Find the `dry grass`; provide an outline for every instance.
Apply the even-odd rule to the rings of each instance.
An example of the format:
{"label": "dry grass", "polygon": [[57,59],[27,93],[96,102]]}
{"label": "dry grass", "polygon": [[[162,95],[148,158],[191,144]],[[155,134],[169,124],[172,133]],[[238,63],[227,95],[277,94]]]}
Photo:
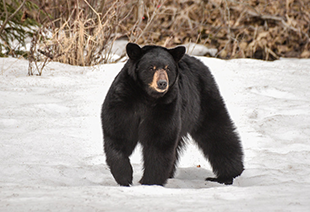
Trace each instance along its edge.
{"label": "dry grass", "polygon": [[[152,24],[138,41],[141,44],[154,43],[163,45],[172,46],[189,42],[196,42],[219,50],[217,57],[224,58],[254,58],[268,60],[272,60],[282,57],[310,57],[309,34],[310,36],[310,1],[302,0],[286,0],[282,1],[274,0],[243,0],[239,1],[231,0],[182,0],[176,1],[172,0],[168,0],[161,4],[156,17]],[[156,8],[147,0],[145,2],[148,12],[152,13]]]}
{"label": "dry grass", "polygon": [[118,8],[123,6],[123,4],[119,2],[114,2],[104,14],[99,14],[92,8],[96,18],[88,18],[83,9],[78,8],[59,28],[54,29],[52,37],[44,41],[44,46],[40,51],[49,55],[51,60],[74,65],[85,66],[89,66],[107,62],[110,60],[110,48],[108,48],[114,41],[117,37],[117,27],[123,21],[119,19],[119,13]]}
{"label": "dry grass", "polygon": [[[87,66],[110,62],[111,44],[120,37],[124,37],[131,41],[142,45],[149,44],[157,44],[169,47],[190,42],[199,43],[218,50],[217,58],[254,58],[268,60],[273,60],[282,57],[289,57],[310,58],[310,35],[310,0],[286,0],[282,1],[274,0],[174,0],[138,0],[134,1],[126,0],[109,0],[98,2],[94,0],[60,0],[56,2],[66,4],[63,13],[44,23],[42,31],[49,31],[53,33],[50,37],[38,35],[37,41],[39,45],[38,50],[50,60],[57,61],[74,65]],[[53,8],[58,12],[61,7],[56,7],[54,1],[54,7],[50,5],[45,10]],[[39,60],[34,51],[33,55],[34,61]],[[44,0],[50,4],[50,0]]]}

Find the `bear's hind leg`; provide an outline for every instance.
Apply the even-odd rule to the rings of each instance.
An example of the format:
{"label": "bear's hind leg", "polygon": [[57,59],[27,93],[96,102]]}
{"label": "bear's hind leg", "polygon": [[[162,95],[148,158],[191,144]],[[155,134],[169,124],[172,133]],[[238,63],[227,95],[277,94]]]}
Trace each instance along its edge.
{"label": "bear's hind leg", "polygon": [[234,178],[240,175],[243,171],[243,153],[240,139],[236,132],[232,122],[230,118],[223,102],[218,99],[209,99],[209,105],[213,105],[215,107],[206,107],[204,118],[201,123],[199,128],[190,134],[198,144],[198,146],[202,149],[205,156],[209,161],[217,178],[207,178],[207,180],[216,181],[220,183],[228,184],[232,184]]}
{"label": "bear's hind leg", "polygon": [[201,134],[197,133],[192,135],[193,139],[198,143],[198,145],[202,150],[205,156],[209,161],[212,167],[213,171],[217,177],[215,178],[207,178],[206,180],[219,182],[228,185],[233,183],[233,179],[241,174],[244,168],[243,165],[243,157],[242,148],[238,137],[232,129],[228,128],[229,129],[219,128],[212,131],[205,130]]}

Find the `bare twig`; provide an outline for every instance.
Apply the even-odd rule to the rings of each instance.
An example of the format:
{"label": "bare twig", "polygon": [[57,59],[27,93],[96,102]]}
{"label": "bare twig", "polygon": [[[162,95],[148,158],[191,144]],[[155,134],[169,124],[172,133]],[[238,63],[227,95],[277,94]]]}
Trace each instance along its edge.
{"label": "bare twig", "polygon": [[[154,19],[158,14],[160,10],[161,7],[159,7],[155,5],[154,4],[155,8],[152,14],[151,19],[150,17],[146,25],[142,31],[137,38],[133,40],[133,42],[137,42],[144,34],[147,30],[148,31]],[[160,5],[164,2],[160,1],[159,1],[158,5]]]}
{"label": "bare twig", "polygon": [[37,43],[37,36],[38,35],[34,34],[32,39],[31,42],[30,50],[29,54],[29,58],[28,61],[29,59],[28,74],[29,76],[33,75],[33,65],[32,65],[34,61],[34,57],[35,47]]}
{"label": "bare twig", "polygon": [[142,0],[138,0],[137,11],[137,18],[136,16],[137,20],[139,26],[142,21],[144,13],[144,1]]}
{"label": "bare twig", "polygon": [[5,12],[6,16],[5,20],[2,25],[0,29],[0,34],[2,34],[2,32],[4,29],[6,25],[19,11],[24,5],[26,1],[27,0],[23,0],[23,1],[20,6],[16,9],[14,13],[13,13],[9,16],[8,17],[8,12],[6,6],[6,0],[3,0],[3,5]]}

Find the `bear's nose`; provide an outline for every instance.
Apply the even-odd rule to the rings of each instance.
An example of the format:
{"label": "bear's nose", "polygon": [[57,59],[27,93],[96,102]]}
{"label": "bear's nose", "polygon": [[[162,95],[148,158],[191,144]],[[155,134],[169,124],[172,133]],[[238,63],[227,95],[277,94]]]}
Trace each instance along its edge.
{"label": "bear's nose", "polygon": [[166,89],[167,85],[167,81],[165,80],[159,80],[157,83],[158,90],[159,89],[163,89],[161,90]]}

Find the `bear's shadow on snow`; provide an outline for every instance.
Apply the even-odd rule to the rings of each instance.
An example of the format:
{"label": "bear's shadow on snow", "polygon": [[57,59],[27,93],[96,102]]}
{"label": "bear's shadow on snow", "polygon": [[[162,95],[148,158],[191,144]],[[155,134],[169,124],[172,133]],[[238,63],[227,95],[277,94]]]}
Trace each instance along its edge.
{"label": "bear's shadow on snow", "polygon": [[233,185],[226,185],[215,182],[208,181],[204,180],[208,177],[214,177],[213,171],[202,168],[190,167],[192,168],[178,168],[175,177],[171,179],[169,179],[165,187],[170,188],[188,188],[197,189],[204,188],[225,187],[230,186],[245,187],[249,187],[263,185],[273,184],[275,182],[269,182],[267,175],[263,176],[258,174],[258,170],[253,169],[245,170],[242,175],[234,179]]}
{"label": "bear's shadow on snow", "polygon": [[202,168],[195,167],[191,167],[189,168],[177,168],[176,176],[173,178],[169,179],[165,187],[170,188],[207,188],[224,186],[220,184],[215,182],[206,181],[205,179],[208,177],[214,177],[213,171]]}
{"label": "bear's shadow on snow", "polygon": [[[169,178],[167,182],[164,187],[167,188],[181,188],[179,189],[188,188],[195,189],[204,188],[208,188],[225,186],[225,185],[217,183],[217,182],[206,181],[205,179],[208,177],[212,177],[214,176],[213,171],[202,168],[194,167],[186,168],[182,168],[178,167],[174,178]],[[134,174],[134,181],[132,186],[142,186],[139,182],[142,174],[143,173],[138,171],[138,173]]]}

